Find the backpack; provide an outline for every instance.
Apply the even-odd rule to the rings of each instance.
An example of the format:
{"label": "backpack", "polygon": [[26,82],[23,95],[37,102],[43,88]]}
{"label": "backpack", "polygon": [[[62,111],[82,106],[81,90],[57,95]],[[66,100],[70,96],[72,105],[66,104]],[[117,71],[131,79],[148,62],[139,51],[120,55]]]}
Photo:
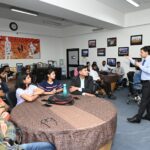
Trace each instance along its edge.
{"label": "backpack", "polygon": [[48,99],[48,104],[52,104],[63,105],[73,105],[74,103],[74,98],[70,95],[66,96],[60,95],[52,95],[54,96],[50,96]]}

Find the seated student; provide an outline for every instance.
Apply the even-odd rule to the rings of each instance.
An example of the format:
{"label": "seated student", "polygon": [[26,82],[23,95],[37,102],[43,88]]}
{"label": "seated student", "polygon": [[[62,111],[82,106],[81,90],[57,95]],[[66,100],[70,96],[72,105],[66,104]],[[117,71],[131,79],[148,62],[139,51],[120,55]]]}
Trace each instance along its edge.
{"label": "seated student", "polygon": [[91,68],[91,66],[89,60],[88,62],[87,60],[86,65],[89,72]]}
{"label": "seated student", "polygon": [[9,71],[8,67],[9,69],[9,66],[4,66],[1,71],[0,73],[0,77],[2,85],[3,85],[3,90],[6,92],[4,93],[9,92],[9,89],[7,84],[9,75],[8,71],[9,73],[8,69]]}
{"label": "seated student", "polygon": [[108,98],[113,99],[117,98],[113,95],[112,96],[111,88],[111,84],[107,82],[105,82],[101,80],[99,75],[98,74],[96,70],[96,65],[94,64],[93,63],[92,68],[90,72],[90,76],[92,76],[94,81],[98,84],[98,87],[104,89],[106,93],[108,96]]}
{"label": "seated student", "polygon": [[51,70],[48,70],[46,77],[46,81],[44,81],[38,84],[38,87],[44,90],[44,94],[47,94],[45,95],[50,94],[51,95],[62,92],[63,90],[63,85],[56,80],[55,79],[56,75],[54,69],[49,69]]}
{"label": "seated student", "polygon": [[[118,85],[122,85],[123,83],[124,80],[125,82],[124,77],[125,72],[123,67],[121,67],[121,63],[119,62],[117,62],[117,66],[116,67],[112,72],[117,74],[118,76],[119,74],[119,80],[117,82]],[[125,83],[124,82],[124,84],[125,84]]]}
{"label": "seated student", "polygon": [[9,121],[7,121],[0,117],[0,150],[9,150],[7,149],[12,150],[54,150],[56,149],[54,145],[50,143],[46,142],[37,142],[22,144],[21,145],[15,144],[16,138],[17,137],[16,134],[16,129],[14,125]]}
{"label": "seated student", "polygon": [[17,105],[23,103],[25,101],[33,101],[37,99],[40,94],[43,94],[44,91],[36,86],[31,84],[31,78],[30,74],[22,74],[20,78],[19,84],[16,85],[18,86],[16,92],[17,101]]}
{"label": "seated student", "polygon": [[78,74],[78,76],[73,78],[71,82],[71,86],[69,90],[72,94],[80,95],[95,96],[93,93],[93,89],[94,85],[93,84],[93,80],[91,76],[88,76],[88,73],[87,66],[82,65],[78,67],[79,76]]}
{"label": "seated student", "polygon": [[108,72],[110,72],[110,68],[106,65],[106,61],[103,60],[102,63],[101,71]]}
{"label": "seated student", "polygon": [[[94,62],[91,64],[96,66],[96,70],[99,74],[99,68],[96,61],[92,61]],[[88,69],[88,71],[89,71],[89,70]]]}
{"label": "seated student", "polygon": [[4,85],[5,83],[3,81],[1,77],[0,78],[0,97],[3,97],[1,98],[5,97],[5,95],[8,91],[8,89],[4,87],[6,86]]}
{"label": "seated student", "polygon": [[14,73],[15,72],[11,71],[9,66],[7,65],[5,66],[3,66],[1,74],[0,74],[3,79],[4,77],[4,79],[7,83],[6,79],[7,81],[8,79],[13,77]]}
{"label": "seated student", "polygon": [[9,107],[3,100],[3,99],[0,98],[0,117],[6,120],[9,120],[10,118],[10,114],[6,111],[8,111]]}

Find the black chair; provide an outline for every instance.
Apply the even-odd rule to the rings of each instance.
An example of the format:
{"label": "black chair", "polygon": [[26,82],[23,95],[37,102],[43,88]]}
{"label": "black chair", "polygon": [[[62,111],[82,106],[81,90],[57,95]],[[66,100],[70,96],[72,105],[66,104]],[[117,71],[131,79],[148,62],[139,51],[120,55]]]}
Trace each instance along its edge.
{"label": "black chair", "polygon": [[11,110],[15,107],[17,103],[16,92],[17,91],[11,91],[7,93],[6,94],[6,100],[9,104]]}
{"label": "black chair", "polygon": [[135,72],[128,72],[127,75],[129,82],[129,91],[127,103],[128,105],[131,101],[132,100],[136,102],[137,102],[138,106],[141,102],[141,96],[142,90],[142,86],[141,82],[136,82],[135,84],[134,79],[134,75],[136,75]]}

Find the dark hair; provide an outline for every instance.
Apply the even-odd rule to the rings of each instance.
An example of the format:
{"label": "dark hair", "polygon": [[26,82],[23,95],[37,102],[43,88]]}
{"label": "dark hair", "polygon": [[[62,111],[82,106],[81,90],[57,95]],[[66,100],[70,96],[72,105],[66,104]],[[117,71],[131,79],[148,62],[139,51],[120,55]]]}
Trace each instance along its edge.
{"label": "dark hair", "polygon": [[23,73],[25,74],[20,74],[18,77],[18,79],[16,83],[16,88],[26,89],[26,86],[24,82],[23,82],[29,74],[30,77],[32,76],[30,74]]}
{"label": "dark hair", "polygon": [[6,70],[4,69],[10,66],[8,65],[6,65],[2,67],[2,71]]}
{"label": "dark hair", "polygon": [[92,64],[92,68],[97,67],[97,64]]}
{"label": "dark hair", "polygon": [[92,64],[96,64],[97,66],[97,62],[95,61],[94,60]]}
{"label": "dark hair", "polygon": [[46,74],[46,80],[48,80],[48,75],[49,75],[53,72],[54,72],[56,71],[52,68],[48,70]]}
{"label": "dark hair", "polygon": [[118,61],[117,64],[120,64],[120,61]]}
{"label": "dark hair", "polygon": [[91,64],[90,63],[88,60],[86,63],[87,66]]}
{"label": "dark hair", "polygon": [[80,67],[79,65],[77,69],[78,71],[78,72],[88,67],[85,65],[80,65]]}
{"label": "dark hair", "polygon": [[148,55],[150,55],[150,46],[145,46],[140,49],[144,51],[144,52],[148,52]]}

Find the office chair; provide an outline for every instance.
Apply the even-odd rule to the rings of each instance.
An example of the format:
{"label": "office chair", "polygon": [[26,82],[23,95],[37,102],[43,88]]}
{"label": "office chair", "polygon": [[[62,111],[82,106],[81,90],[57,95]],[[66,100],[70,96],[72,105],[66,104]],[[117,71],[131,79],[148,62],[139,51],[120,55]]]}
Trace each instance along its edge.
{"label": "office chair", "polygon": [[141,96],[142,90],[142,86],[140,78],[141,77],[140,72],[140,71],[138,72],[128,72],[127,75],[129,82],[129,91],[127,103],[128,104],[132,101],[133,101],[137,102],[138,106],[141,102]]}

